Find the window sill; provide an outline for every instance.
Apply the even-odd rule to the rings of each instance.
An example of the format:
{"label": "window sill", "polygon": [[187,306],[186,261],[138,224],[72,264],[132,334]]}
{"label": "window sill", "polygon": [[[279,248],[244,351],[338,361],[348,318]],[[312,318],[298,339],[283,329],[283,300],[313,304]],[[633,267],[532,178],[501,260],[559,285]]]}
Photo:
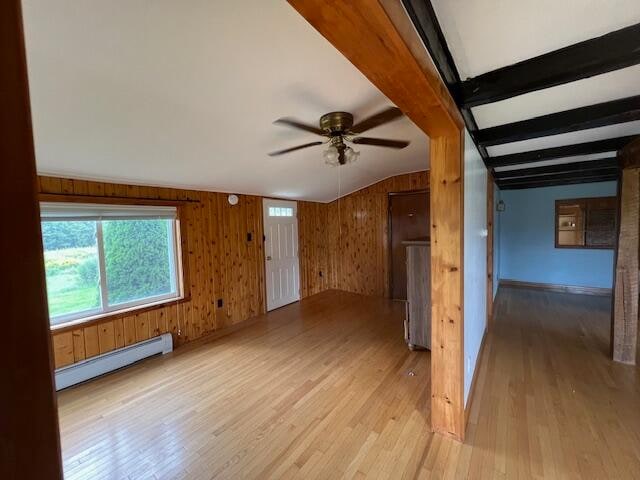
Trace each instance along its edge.
{"label": "window sill", "polygon": [[172,305],[183,303],[191,299],[185,296],[181,296],[170,299],[164,299],[154,302],[130,307],[119,310],[107,312],[69,321],[55,325],[50,326],[50,330],[52,334],[56,334],[73,330],[87,327],[135,314],[143,313]]}

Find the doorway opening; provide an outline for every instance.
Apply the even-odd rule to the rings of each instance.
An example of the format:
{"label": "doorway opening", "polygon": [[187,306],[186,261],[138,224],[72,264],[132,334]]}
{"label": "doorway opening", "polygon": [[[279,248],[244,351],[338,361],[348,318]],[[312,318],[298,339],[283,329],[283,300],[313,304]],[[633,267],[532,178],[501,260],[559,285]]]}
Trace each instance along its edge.
{"label": "doorway opening", "polygon": [[402,243],[411,240],[429,240],[430,232],[430,204],[429,193],[426,189],[412,192],[389,193],[389,229],[391,254],[390,255],[391,264],[390,269],[390,297],[395,300],[407,300],[407,286],[406,245]]}

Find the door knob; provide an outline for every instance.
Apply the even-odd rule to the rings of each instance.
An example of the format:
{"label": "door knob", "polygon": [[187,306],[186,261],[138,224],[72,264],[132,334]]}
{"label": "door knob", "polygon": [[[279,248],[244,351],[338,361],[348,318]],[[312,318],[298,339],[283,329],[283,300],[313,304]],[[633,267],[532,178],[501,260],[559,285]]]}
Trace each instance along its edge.
{"label": "door knob", "polygon": [[268,261],[272,260],[272,258],[270,255],[266,257],[267,262]]}

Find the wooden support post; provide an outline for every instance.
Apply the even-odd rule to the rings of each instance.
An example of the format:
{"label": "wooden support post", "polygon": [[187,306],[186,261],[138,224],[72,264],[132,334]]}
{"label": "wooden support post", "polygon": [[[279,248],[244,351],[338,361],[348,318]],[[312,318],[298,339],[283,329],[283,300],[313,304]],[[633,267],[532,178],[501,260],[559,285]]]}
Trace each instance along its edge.
{"label": "wooden support post", "polygon": [[0,236],[0,298],[4,343],[1,349],[2,377],[2,393],[0,399],[0,479],[51,479],[62,478],[62,473],[56,404],[53,379],[49,324],[45,294],[44,268],[36,187],[36,174],[20,0],[7,0],[0,3],[0,116],[2,173],[0,177],[0,208],[3,225]]}
{"label": "wooden support post", "polygon": [[400,2],[396,0],[289,0],[290,4],[414,122],[430,139],[432,247],[432,357],[431,419],[433,430],[460,440],[464,439],[463,298],[463,181],[464,175],[463,152],[463,122],[460,113],[441,80],[422,42]]}
{"label": "wooden support post", "polygon": [[430,148],[431,170],[431,217],[432,339],[431,358],[432,366],[431,403],[432,427],[434,431],[456,438],[464,438],[464,368],[463,287],[464,283],[463,272],[463,181],[464,177],[463,150],[463,134],[458,137],[440,137],[431,139]]}
{"label": "wooden support post", "polygon": [[639,255],[640,215],[640,138],[627,146],[621,153],[621,161],[623,169],[621,179],[619,233],[616,260],[613,311],[612,338],[612,356],[615,361],[630,364],[636,364],[638,344]]}

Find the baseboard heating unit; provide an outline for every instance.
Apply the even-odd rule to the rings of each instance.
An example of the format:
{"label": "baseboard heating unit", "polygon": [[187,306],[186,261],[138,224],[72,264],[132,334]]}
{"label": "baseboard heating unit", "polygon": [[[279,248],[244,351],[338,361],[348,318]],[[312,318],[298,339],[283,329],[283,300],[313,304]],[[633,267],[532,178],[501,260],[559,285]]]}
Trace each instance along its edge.
{"label": "baseboard heating unit", "polygon": [[161,353],[164,354],[171,352],[173,348],[171,334],[167,333],[159,336],[84,360],[68,366],[60,368],[55,371],[55,376],[56,390],[60,390],[79,383],[126,366],[148,357]]}

